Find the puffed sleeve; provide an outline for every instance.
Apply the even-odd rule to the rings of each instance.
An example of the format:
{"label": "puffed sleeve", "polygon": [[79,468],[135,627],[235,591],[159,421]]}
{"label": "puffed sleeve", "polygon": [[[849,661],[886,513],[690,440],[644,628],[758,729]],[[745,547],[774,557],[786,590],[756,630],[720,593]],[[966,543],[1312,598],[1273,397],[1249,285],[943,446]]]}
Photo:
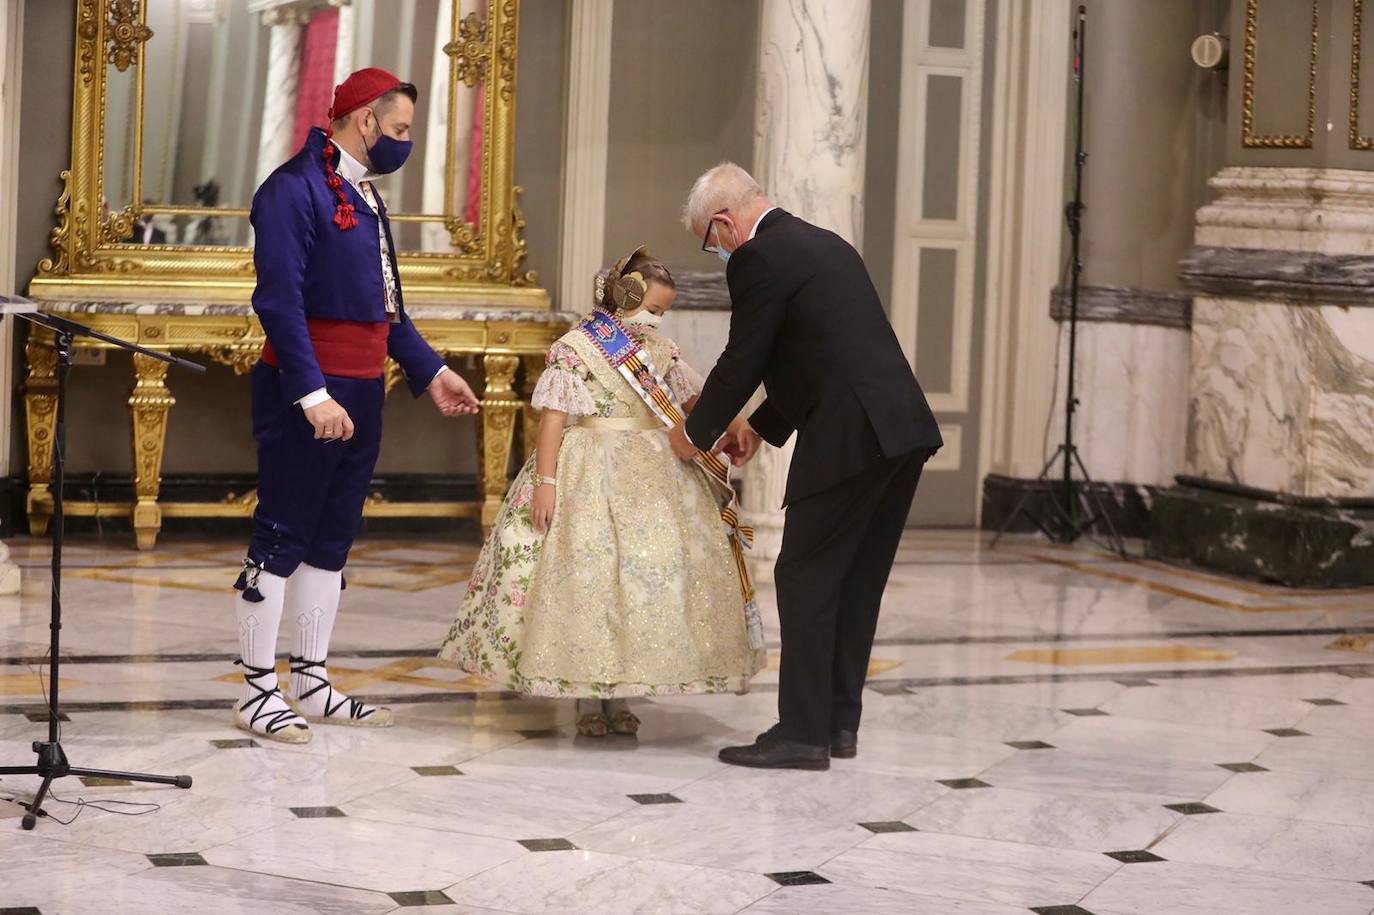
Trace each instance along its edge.
{"label": "puffed sleeve", "polygon": [[566,413],[571,416],[596,416],[598,411],[593,398],[587,386],[588,370],[572,347],[560,341],[553,344],[546,358],[546,367],[531,398],[531,405],[537,409],[550,409]]}
{"label": "puffed sleeve", "polygon": [[686,402],[699,395],[704,385],[704,379],[697,371],[682,359],[679,348],[674,343],[672,347],[670,362],[664,376],[665,382],[679,402]]}

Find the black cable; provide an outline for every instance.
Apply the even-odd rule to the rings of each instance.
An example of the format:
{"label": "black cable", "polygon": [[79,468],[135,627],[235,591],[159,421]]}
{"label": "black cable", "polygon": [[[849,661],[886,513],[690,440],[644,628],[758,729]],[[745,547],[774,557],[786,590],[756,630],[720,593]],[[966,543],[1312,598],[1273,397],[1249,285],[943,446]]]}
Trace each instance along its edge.
{"label": "black cable", "polygon": [[[74,801],[59,797],[55,792],[49,790],[48,797],[55,802],[78,808],[71,818],[64,820],[48,810],[37,810],[37,814],[65,826],[72,825],[87,808],[112,814],[132,817],[149,815],[161,810],[162,805],[154,802],[134,802],[109,799],[99,799],[88,802],[83,796]],[[16,803],[27,809],[32,809],[32,800],[25,801],[20,795],[0,795],[0,800]],[[106,805],[114,805],[147,809],[133,811],[116,809]]]}
{"label": "black cable", "polygon": [[47,665],[47,661],[51,653],[51,645],[45,651],[43,659],[38,666],[37,674],[44,701],[44,705],[50,717],[56,722],[58,743],[61,743],[62,725],[60,715],[50,700],[44,677],[44,669]]}

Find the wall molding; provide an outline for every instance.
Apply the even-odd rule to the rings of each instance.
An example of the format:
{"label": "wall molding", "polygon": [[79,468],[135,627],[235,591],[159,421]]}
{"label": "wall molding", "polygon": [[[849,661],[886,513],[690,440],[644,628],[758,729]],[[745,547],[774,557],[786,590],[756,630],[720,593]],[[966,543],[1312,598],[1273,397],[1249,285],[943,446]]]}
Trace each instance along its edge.
{"label": "wall molding", "polygon": [[1304,134],[1279,134],[1259,135],[1254,132],[1255,106],[1255,73],[1257,61],[1257,25],[1259,0],[1246,0],[1242,101],[1242,146],[1248,148],[1294,148],[1309,149],[1313,147],[1316,128],[1316,104],[1319,37],[1319,0],[1311,0],[1311,34],[1307,94],[1306,129]]}
{"label": "wall molding", "polygon": [[[1193,295],[1189,292],[1108,285],[1080,284],[1078,316],[1080,321],[1160,326],[1187,330],[1191,327]],[[1062,322],[1069,320],[1069,287],[1059,285],[1051,291],[1050,314],[1055,321]]]}
{"label": "wall molding", "polygon": [[1216,297],[1273,299],[1306,305],[1374,306],[1374,256],[1353,254],[1323,254],[1319,252],[1210,246],[1196,246],[1180,261],[1180,276],[1185,286],[1194,292]]}
{"label": "wall molding", "polygon": [[1362,52],[1362,32],[1364,0],[1353,0],[1352,19],[1350,94],[1348,122],[1348,147],[1353,150],[1367,150],[1374,149],[1374,136],[1363,135],[1359,130]]}
{"label": "wall molding", "polygon": [[[978,231],[978,195],[983,93],[985,0],[967,0],[963,48],[934,47],[929,40],[931,0],[905,0],[899,144],[893,287],[889,316],[902,346],[915,369],[920,307],[920,263],[923,249],[953,250],[955,258],[949,389],[923,388],[933,411],[964,414],[970,408],[973,347],[974,279]],[[957,214],[951,219],[924,217],[925,149],[928,87],[932,78],[955,77],[961,80]]]}

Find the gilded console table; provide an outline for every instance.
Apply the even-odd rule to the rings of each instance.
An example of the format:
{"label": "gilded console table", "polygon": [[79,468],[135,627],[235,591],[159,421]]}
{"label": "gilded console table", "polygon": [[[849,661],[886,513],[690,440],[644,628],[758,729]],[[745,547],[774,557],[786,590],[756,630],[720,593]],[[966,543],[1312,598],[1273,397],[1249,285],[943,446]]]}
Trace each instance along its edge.
{"label": "gilded console table", "polygon": [[[517,421],[523,422],[526,450],[532,447],[534,416],[527,399],[543,370],[545,354],[551,342],[567,329],[571,317],[546,310],[483,310],[478,308],[418,305],[410,309],[420,331],[442,357],[480,356],[484,377],[479,432],[479,502],[387,502],[371,498],[364,511],[368,517],[479,517],[485,529],[492,523],[509,482],[509,468]],[[236,304],[44,303],[39,307],[151,349],[172,352],[231,366],[238,375],[246,374],[257,360],[265,337],[249,306]],[[167,384],[168,364],[137,355],[133,357],[134,378],[129,403],[132,434],[135,501],[121,504],[66,501],[66,511],[73,515],[131,517],[139,549],[154,547],[165,517],[247,517],[257,504],[253,494],[217,502],[158,502],[168,415],[176,400]],[[26,412],[29,486],[27,510],[32,533],[42,536],[52,513],[51,474],[56,411],[56,356],[50,331],[33,329],[25,346],[27,374],[23,389]],[[402,378],[398,366],[388,361],[387,391]]]}

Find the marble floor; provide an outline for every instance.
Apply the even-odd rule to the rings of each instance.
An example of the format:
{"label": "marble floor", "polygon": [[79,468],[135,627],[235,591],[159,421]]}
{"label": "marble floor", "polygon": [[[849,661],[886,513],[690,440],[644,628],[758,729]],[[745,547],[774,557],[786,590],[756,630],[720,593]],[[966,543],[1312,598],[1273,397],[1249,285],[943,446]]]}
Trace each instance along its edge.
{"label": "marble floor", "polygon": [[[388,731],[317,727],[314,742],[296,748],[250,740],[229,725],[235,646],[229,591],[242,545],[232,541],[166,541],[154,553],[136,554],[119,537],[70,546],[61,681],[63,743],[74,766],[192,775],[192,790],[66,778],[36,831],[20,831],[17,805],[0,800],[0,913],[384,913],[412,908],[437,913],[909,913],[1105,915],[1374,912],[1374,592],[1294,592],[1022,538],[994,550],[975,532],[913,532],[904,543],[883,608],[858,759],[838,761],[827,774],[730,769],[715,760],[720,746],[749,739],[774,721],[777,658],[748,695],[646,700],[640,738],[577,739],[567,706],[509,696],[432,658],[476,552],[474,543],[370,538],[356,552],[331,666],[341,687],[394,707],[399,725]],[[31,763],[30,742],[47,734],[40,671],[47,640],[46,542],[11,542],[25,575],[23,595],[0,599],[0,766]],[[35,780],[4,776],[0,797],[22,799]]]}

